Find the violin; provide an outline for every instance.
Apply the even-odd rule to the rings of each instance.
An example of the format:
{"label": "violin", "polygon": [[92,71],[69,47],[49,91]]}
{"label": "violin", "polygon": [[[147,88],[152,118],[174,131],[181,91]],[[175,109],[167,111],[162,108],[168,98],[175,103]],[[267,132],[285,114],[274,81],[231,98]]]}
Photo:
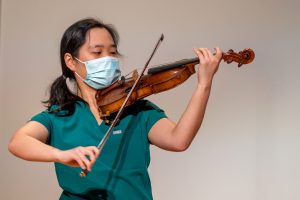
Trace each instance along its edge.
{"label": "violin", "polygon": [[[131,105],[138,100],[146,97],[151,95],[166,91],[173,88],[186,81],[191,75],[195,73],[195,65],[199,64],[199,58],[194,58],[190,59],[185,59],[149,68],[147,74],[142,76],[133,92],[124,107]],[[124,77],[113,84],[109,87],[102,90],[98,90],[96,94],[96,99],[100,116],[100,118],[107,121],[109,116],[113,113],[117,112],[121,107],[139,75],[136,69],[133,73],[132,77],[125,79]],[[239,67],[245,64],[251,63],[254,59],[255,55],[253,50],[248,48],[243,50],[238,53],[234,52],[231,48],[227,53],[222,53],[222,59],[227,63],[237,62]]]}

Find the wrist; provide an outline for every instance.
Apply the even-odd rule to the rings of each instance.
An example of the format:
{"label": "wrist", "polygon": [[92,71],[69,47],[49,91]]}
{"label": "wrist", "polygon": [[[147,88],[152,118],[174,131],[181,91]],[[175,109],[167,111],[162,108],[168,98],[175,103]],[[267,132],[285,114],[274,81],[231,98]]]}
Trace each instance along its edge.
{"label": "wrist", "polygon": [[199,83],[197,87],[197,90],[208,91],[210,91],[212,86],[212,82],[208,82],[204,83]]}
{"label": "wrist", "polygon": [[53,148],[52,152],[53,162],[60,162],[60,158],[61,150],[54,148]]}

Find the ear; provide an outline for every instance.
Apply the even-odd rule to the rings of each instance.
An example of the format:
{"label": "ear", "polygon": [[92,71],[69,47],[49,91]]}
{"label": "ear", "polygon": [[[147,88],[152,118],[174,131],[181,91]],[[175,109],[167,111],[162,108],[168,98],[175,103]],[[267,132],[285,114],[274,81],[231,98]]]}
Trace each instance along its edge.
{"label": "ear", "polygon": [[74,60],[72,55],[69,53],[65,53],[64,58],[64,62],[65,60],[66,65],[70,70],[74,72],[76,69],[76,60]]}

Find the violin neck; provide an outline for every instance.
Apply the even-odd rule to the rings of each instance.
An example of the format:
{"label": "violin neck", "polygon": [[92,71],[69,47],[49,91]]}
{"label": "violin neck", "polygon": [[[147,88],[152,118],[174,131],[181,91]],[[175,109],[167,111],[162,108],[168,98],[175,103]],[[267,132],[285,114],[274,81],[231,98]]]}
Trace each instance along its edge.
{"label": "violin neck", "polygon": [[[238,53],[234,52],[231,48],[227,53],[223,53],[222,58],[223,60],[229,64],[229,63],[234,62],[238,63],[238,67],[240,67],[244,64],[248,64],[252,62],[255,56],[255,54],[253,50],[249,48],[248,48],[241,51]],[[191,65],[193,66],[197,64],[199,64],[199,59],[197,56],[196,58],[186,59],[181,60],[174,62],[156,66],[153,67],[148,69],[148,74],[153,74],[167,70],[174,68],[181,67],[186,67],[187,65]]]}
{"label": "violin neck", "polygon": [[188,64],[192,64],[194,65],[199,64],[199,58],[197,57],[195,58],[187,59],[183,59],[175,62],[162,64],[162,65],[155,66],[148,69],[148,74],[153,74],[167,70],[174,68],[181,67],[186,67],[184,66]]}

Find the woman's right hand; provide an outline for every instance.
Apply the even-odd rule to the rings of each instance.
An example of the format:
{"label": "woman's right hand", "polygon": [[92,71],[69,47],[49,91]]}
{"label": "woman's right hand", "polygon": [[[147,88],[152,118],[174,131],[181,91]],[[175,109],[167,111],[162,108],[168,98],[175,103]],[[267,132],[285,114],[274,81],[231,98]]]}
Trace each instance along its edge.
{"label": "woman's right hand", "polygon": [[90,171],[97,158],[99,155],[99,151],[97,147],[93,146],[81,147],[82,146],[67,150],[60,150],[47,144],[45,144],[49,136],[47,128],[43,125],[38,122],[34,121],[30,121],[18,130],[16,132],[13,136],[8,146],[9,151],[16,156],[21,158],[25,160],[33,161],[46,162],[57,162],[74,167],[80,167],[84,170]]}
{"label": "woman's right hand", "polygon": [[74,167],[80,167],[84,170],[92,171],[91,170],[91,169],[96,160],[99,155],[99,150],[97,147],[93,146],[89,146],[85,147],[80,146],[69,150],[62,151],[64,150],[59,150],[57,153],[57,162]]}

